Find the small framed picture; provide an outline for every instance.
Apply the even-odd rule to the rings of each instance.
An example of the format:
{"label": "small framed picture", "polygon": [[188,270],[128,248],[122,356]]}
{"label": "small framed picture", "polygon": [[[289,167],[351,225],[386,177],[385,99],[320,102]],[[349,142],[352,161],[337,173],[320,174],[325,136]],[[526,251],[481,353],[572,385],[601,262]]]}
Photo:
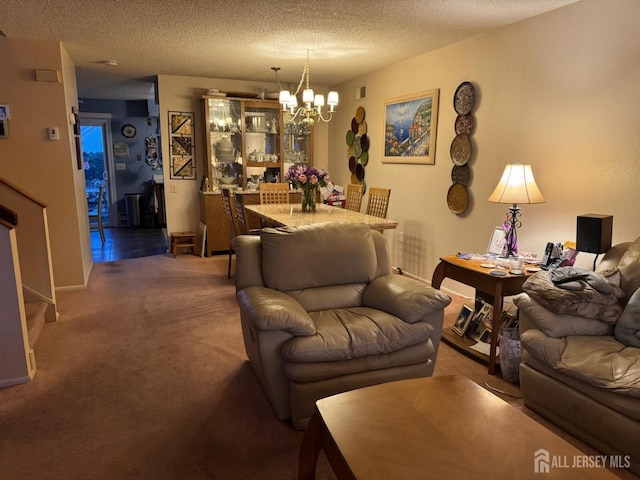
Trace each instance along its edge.
{"label": "small framed picture", "polygon": [[493,231],[490,240],[487,251],[487,253],[497,255],[502,255],[505,247],[506,241],[505,233],[502,227],[496,226]]}
{"label": "small framed picture", "polygon": [[473,309],[464,304],[452,328],[455,333],[461,337],[463,337],[472,317],[473,317],[474,311]]}
{"label": "small framed picture", "polygon": [[8,138],[9,134],[8,129],[8,121],[5,119],[0,119],[0,138]]}

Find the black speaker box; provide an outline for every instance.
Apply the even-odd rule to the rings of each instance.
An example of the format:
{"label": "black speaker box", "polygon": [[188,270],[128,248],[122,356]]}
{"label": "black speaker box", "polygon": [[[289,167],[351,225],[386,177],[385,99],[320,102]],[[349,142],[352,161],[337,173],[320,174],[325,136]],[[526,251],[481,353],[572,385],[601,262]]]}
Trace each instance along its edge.
{"label": "black speaker box", "polygon": [[577,217],[577,222],[576,249],[579,251],[599,254],[605,252],[611,247],[612,241],[612,234],[613,216],[609,215],[590,214],[586,214]]}

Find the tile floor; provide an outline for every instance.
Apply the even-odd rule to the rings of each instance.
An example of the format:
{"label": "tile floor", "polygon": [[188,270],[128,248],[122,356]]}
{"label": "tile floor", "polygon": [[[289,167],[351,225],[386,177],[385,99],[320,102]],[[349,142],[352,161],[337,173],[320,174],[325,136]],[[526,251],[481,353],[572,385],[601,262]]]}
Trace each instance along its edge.
{"label": "tile floor", "polygon": [[105,262],[123,259],[142,257],[167,253],[167,240],[163,229],[159,228],[121,228],[104,228],[105,244],[101,244],[99,233],[98,231],[91,231],[92,258],[94,262]]}

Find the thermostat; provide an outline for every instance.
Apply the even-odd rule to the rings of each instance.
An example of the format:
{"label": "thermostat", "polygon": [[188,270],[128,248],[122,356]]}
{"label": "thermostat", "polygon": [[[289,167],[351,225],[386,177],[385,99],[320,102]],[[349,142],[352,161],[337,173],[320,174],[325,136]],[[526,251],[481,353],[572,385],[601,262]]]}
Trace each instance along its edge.
{"label": "thermostat", "polygon": [[59,140],[59,132],[58,127],[48,127],[48,134],[49,140]]}

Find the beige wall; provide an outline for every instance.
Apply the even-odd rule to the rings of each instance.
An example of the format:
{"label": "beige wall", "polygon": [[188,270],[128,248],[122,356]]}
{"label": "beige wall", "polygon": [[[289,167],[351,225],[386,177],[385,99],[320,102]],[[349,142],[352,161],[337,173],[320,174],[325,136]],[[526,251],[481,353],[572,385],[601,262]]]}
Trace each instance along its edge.
{"label": "beige wall", "polygon": [[[331,123],[329,135],[329,168],[334,180],[347,184],[349,175],[344,137],[357,107],[364,106],[371,140],[370,159],[365,171],[367,186],[391,186],[392,192],[388,216],[401,222],[397,231],[385,233],[394,248],[393,262],[409,272],[430,279],[439,257],[460,252],[485,252],[493,227],[502,223],[508,206],[486,202],[507,163],[529,163],[547,203],[522,206],[522,228],[518,230],[521,251],[542,252],[547,241],[575,240],[576,216],[590,212],[614,215],[614,243],[634,239],[640,234],[638,215],[640,172],[640,88],[640,38],[637,33],[640,3],[634,0],[587,0],[391,66],[339,86],[341,101],[338,117]],[[383,106],[386,99],[439,87],[440,103],[435,166],[382,164],[383,140]],[[449,153],[456,115],[452,101],[456,86],[467,80],[474,83],[477,97],[473,113],[477,124],[472,137],[474,151],[471,161],[470,204],[462,216],[449,212],[446,199],[452,165]],[[368,89],[366,100],[353,101],[353,88],[364,83]],[[580,264],[590,267],[595,256],[584,253],[579,256]],[[404,232],[404,243],[397,242],[399,231]]]}
{"label": "beige wall", "polygon": [[[0,140],[0,176],[19,186],[48,205],[48,213],[53,266],[55,282],[57,287],[84,285],[88,270],[83,263],[87,260],[88,229],[80,224],[78,209],[82,209],[81,200],[85,196],[78,186],[84,182],[84,172],[75,168],[75,151],[73,146],[68,118],[71,105],[77,105],[74,67],[64,49],[56,42],[0,37],[0,103],[10,105],[11,119],[9,124],[10,138]],[[56,83],[35,82],[34,69],[57,70],[61,81]],[[46,135],[49,126],[58,126],[60,141],[50,141]],[[86,216],[86,205],[82,214]]]}
{"label": "beige wall", "polygon": [[[200,218],[199,195],[200,183],[206,168],[205,158],[206,152],[204,142],[205,138],[203,93],[210,88],[226,91],[257,92],[266,87],[270,91],[277,91],[277,84],[231,80],[176,76],[158,75],[158,83],[161,135],[162,139],[169,139],[168,118],[168,111],[193,112],[195,121],[196,159],[197,167],[195,180],[170,180],[170,161],[169,145],[167,140],[162,140],[162,152],[165,187],[167,228],[167,232],[186,231],[197,232]],[[316,165],[327,168],[327,146],[328,130],[327,125],[323,124],[316,128],[314,142]]]}

